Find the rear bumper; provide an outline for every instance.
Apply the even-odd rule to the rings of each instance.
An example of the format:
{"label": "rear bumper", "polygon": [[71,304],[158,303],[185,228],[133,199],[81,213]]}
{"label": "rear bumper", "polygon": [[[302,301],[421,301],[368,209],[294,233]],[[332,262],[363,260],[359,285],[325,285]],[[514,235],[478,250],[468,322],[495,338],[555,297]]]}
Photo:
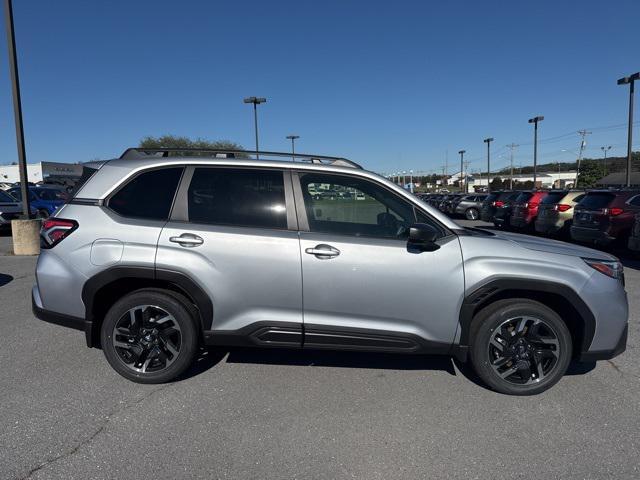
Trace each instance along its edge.
{"label": "rear bumper", "polygon": [[628,248],[631,250],[636,251],[640,251],[640,237],[630,237],[628,243]]}
{"label": "rear bumper", "polygon": [[532,219],[531,218],[523,217],[514,217],[512,216],[510,220],[510,225],[516,228],[524,228],[528,226],[532,223]]}
{"label": "rear bumper", "polygon": [[93,327],[92,322],[85,319],[47,310],[42,307],[37,286],[34,286],[32,292],[32,311],[35,317],[43,321],[73,329],[83,331],[85,334],[85,339],[88,347],[93,347],[92,336]]}
{"label": "rear bumper", "polygon": [[628,323],[624,328],[624,329],[617,344],[613,349],[589,351],[581,353],[578,359],[582,362],[591,362],[601,360],[606,360],[611,359],[623,353],[626,349],[628,334]]}
{"label": "rear bumper", "polygon": [[556,219],[548,220],[544,220],[536,219],[535,224],[535,228],[536,232],[546,234],[553,234],[558,232],[564,228],[565,222],[562,220]]}
{"label": "rear bumper", "polygon": [[611,236],[607,233],[598,229],[575,226],[575,225],[570,228],[571,236],[574,240],[587,243],[594,243],[602,245],[607,245],[612,243],[617,239]]}

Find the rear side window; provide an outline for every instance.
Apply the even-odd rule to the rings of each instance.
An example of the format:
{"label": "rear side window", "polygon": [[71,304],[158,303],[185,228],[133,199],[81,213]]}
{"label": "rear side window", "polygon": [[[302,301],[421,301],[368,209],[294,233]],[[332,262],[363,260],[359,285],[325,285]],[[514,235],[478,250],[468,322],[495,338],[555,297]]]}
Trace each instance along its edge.
{"label": "rear side window", "polygon": [[602,192],[593,192],[585,195],[585,197],[579,202],[579,206],[583,208],[590,209],[597,209],[606,208],[609,204],[615,197],[615,195],[610,193]]}
{"label": "rear side window", "polygon": [[528,192],[523,192],[519,194],[515,200],[515,203],[524,203],[530,200],[533,195],[532,193]]}
{"label": "rear side window", "polygon": [[287,220],[283,174],[281,171],[265,170],[214,168],[196,168],[188,192],[188,217],[190,222],[198,223],[279,229],[287,229]]}
{"label": "rear side window", "polygon": [[167,220],[169,215],[175,192],[181,176],[183,167],[176,167],[149,171],[136,176],[117,192],[108,202],[108,208],[123,216],[154,220]]}
{"label": "rear side window", "polygon": [[0,191],[0,203],[15,203],[16,201],[16,199],[12,197],[12,196],[1,190]]}
{"label": "rear side window", "polygon": [[540,204],[555,204],[559,202],[566,194],[566,192],[550,192],[541,200]]}

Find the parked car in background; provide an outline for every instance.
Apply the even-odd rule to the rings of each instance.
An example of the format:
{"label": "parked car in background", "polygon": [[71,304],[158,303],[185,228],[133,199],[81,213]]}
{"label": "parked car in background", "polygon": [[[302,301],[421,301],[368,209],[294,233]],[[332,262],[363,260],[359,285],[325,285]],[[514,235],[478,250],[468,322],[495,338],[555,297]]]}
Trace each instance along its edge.
{"label": "parked car in background", "polygon": [[635,216],[640,210],[640,191],[629,190],[603,191],[591,191],[586,194],[574,209],[573,223],[570,229],[572,239],[581,242],[605,246],[617,242],[627,245],[635,220]]}
{"label": "parked car in background", "polygon": [[515,229],[531,231],[534,229],[534,223],[538,215],[538,208],[542,200],[548,195],[548,191],[536,190],[538,191],[527,191],[521,192],[514,202],[510,222],[511,227]]}
{"label": "parked car in background", "polygon": [[[36,210],[38,218],[47,218],[51,215],[68,200],[68,194],[62,190],[45,187],[28,187],[30,198],[29,199],[31,206]],[[18,186],[9,190],[8,193],[20,201],[21,199],[21,190]]]}
{"label": "parked car in background", "polygon": [[[11,220],[18,219],[22,214],[23,207],[21,202],[3,190],[0,190],[0,228],[10,227]],[[32,205],[31,212],[34,216],[36,212]]]}
{"label": "parked car in background", "polygon": [[509,229],[511,226],[510,222],[514,203],[521,193],[520,191],[508,191],[501,194],[495,202],[495,212],[493,216],[493,222],[495,226],[500,228]]}
{"label": "parked car in background", "polygon": [[487,197],[487,194],[471,194],[461,196],[459,200],[455,204],[453,213],[457,215],[462,215],[468,220],[478,220],[480,217],[480,213],[484,201]]}
{"label": "parked car in background", "polygon": [[14,186],[12,183],[4,182],[0,182],[0,190],[7,190],[13,187]]}
{"label": "parked car in background", "polygon": [[496,207],[495,204],[496,201],[503,192],[504,191],[495,191],[488,194],[484,201],[482,202],[482,206],[480,212],[480,219],[485,222],[493,222],[493,215],[494,217]]}
{"label": "parked car in background", "polygon": [[585,195],[584,191],[557,190],[549,192],[546,197],[542,199],[538,208],[538,214],[535,223],[535,228],[536,232],[546,235],[552,236],[561,235],[568,235],[573,220],[574,208]]}
{"label": "parked car in background", "polygon": [[640,255],[640,212],[635,215],[634,225],[628,242],[628,248],[633,252]]}

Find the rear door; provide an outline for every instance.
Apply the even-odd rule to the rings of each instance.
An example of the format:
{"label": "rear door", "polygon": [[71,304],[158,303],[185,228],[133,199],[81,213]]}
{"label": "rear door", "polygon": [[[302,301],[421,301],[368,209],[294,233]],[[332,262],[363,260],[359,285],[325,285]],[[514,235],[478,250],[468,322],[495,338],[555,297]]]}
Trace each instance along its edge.
{"label": "rear door", "polygon": [[277,169],[206,166],[189,166],[185,172],[171,217],[160,235],[156,260],[156,270],[173,270],[187,275],[201,287],[211,299],[213,305],[212,338],[228,335],[227,342],[250,340],[261,345],[280,344],[300,346],[302,334],[302,283],[300,267],[300,251],[289,172]]}
{"label": "rear door", "polygon": [[[304,347],[327,348],[339,347],[353,349],[412,350],[423,348],[446,351],[454,339],[464,288],[461,250],[458,239],[405,199],[383,185],[362,177],[314,172],[301,173],[293,176],[300,227],[300,244],[302,261],[305,334]],[[431,252],[415,252],[407,246],[408,227],[417,221],[432,224],[443,233],[438,243],[440,248]],[[342,189],[353,192],[362,200],[355,201],[350,198],[317,199],[310,193],[317,188]]]}

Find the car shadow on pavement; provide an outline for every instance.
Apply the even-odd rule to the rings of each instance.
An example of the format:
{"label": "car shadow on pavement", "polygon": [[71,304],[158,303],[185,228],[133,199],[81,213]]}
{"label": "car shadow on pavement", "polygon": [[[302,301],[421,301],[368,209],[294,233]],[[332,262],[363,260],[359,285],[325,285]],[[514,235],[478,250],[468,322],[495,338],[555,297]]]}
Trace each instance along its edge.
{"label": "car shadow on pavement", "polygon": [[385,353],[332,351],[326,350],[307,351],[294,349],[237,348],[212,348],[204,350],[184,376],[186,378],[199,374],[217,364],[226,357],[226,363],[236,363],[301,366],[378,369],[401,370],[442,370],[452,375],[456,375],[451,358],[443,356],[417,355],[408,355]]}
{"label": "car shadow on pavement", "polygon": [[1,287],[11,282],[14,278],[13,276],[1,273],[0,274],[0,287]]}

